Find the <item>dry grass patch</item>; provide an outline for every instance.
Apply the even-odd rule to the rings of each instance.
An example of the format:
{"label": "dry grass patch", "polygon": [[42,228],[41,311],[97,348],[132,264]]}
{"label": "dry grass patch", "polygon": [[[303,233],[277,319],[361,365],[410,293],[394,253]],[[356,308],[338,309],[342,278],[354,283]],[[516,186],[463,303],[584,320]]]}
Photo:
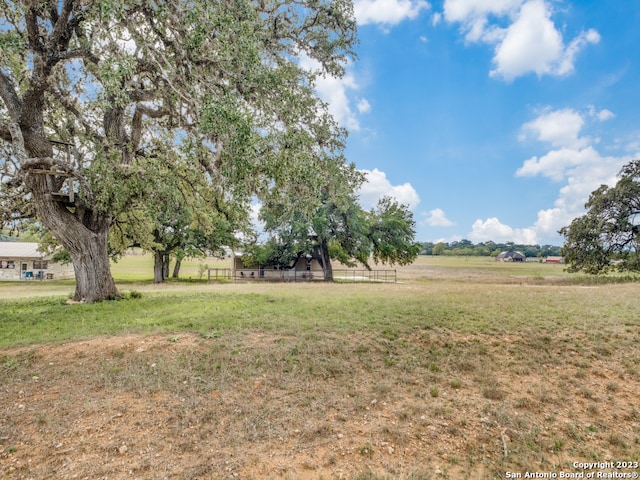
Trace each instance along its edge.
{"label": "dry grass patch", "polygon": [[[563,360],[563,331],[545,338],[459,334],[451,331],[415,329],[410,332],[377,336],[364,332],[339,335],[326,331],[306,332],[296,336],[256,330],[207,338],[190,334],[151,337],[127,336],[3,352],[1,367],[3,389],[0,398],[1,473],[8,478],[78,477],[141,478],[394,478],[503,478],[505,470],[565,468],[570,460],[638,457],[638,377],[626,374],[613,385],[607,376],[613,369],[624,371],[623,356],[616,350],[595,358],[575,386],[562,381],[562,376],[574,377],[579,368]],[[539,345],[546,345],[546,367],[531,366],[527,374],[515,375],[505,365],[533,362]]]}

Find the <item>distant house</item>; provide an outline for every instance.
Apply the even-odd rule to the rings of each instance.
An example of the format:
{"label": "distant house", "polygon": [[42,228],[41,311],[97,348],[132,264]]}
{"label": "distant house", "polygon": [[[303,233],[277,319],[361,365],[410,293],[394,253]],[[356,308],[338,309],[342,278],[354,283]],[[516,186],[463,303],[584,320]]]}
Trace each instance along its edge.
{"label": "distant house", "polygon": [[559,256],[547,256],[544,261],[545,263],[556,264],[563,264],[565,263],[564,258],[565,257]]}
{"label": "distant house", "polygon": [[496,261],[507,262],[524,262],[526,259],[525,255],[520,252],[516,251],[503,251],[496,257]]}
{"label": "distant house", "polygon": [[70,278],[74,278],[74,271],[72,265],[65,265],[52,262],[50,257],[38,251],[39,243],[15,242],[0,242],[0,280],[61,279]]}

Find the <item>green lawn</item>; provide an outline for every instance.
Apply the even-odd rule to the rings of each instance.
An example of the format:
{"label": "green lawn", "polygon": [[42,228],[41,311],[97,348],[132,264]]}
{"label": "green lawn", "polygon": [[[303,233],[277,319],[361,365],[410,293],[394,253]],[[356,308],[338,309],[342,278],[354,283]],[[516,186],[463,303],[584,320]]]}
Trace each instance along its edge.
{"label": "green lawn", "polygon": [[[121,258],[117,261],[111,263],[112,274],[118,283],[142,281],[153,281],[153,258],[151,254],[147,253],[137,252],[136,254],[128,255]],[[203,258],[189,258],[182,261],[180,272],[180,278],[184,280],[199,280],[206,279],[207,275],[205,268],[231,268],[231,259]],[[172,274],[173,264],[172,262],[171,267],[170,276]]]}
{"label": "green lawn", "polygon": [[[532,329],[550,331],[566,328],[597,332],[622,325],[637,325],[640,300],[634,283],[589,285],[555,282],[571,278],[557,265],[531,264],[499,264],[486,259],[441,257],[420,258],[416,264],[399,270],[400,282],[395,284],[335,284],[207,283],[203,280],[175,282],[155,286],[146,276],[150,256],[133,256],[116,263],[113,273],[124,295],[124,300],[94,304],[68,305],[64,304],[74,287],[70,282],[36,282],[0,285],[0,292],[5,291],[0,304],[3,314],[0,344],[2,348],[33,343],[65,341],[101,335],[193,331],[206,335],[212,332],[236,331],[244,328],[295,331],[321,328],[348,332],[371,329],[406,332],[414,328],[448,328],[471,333],[512,333]],[[185,264],[185,276],[197,271],[198,260]],[[22,286],[21,298],[12,298],[6,294]]]}

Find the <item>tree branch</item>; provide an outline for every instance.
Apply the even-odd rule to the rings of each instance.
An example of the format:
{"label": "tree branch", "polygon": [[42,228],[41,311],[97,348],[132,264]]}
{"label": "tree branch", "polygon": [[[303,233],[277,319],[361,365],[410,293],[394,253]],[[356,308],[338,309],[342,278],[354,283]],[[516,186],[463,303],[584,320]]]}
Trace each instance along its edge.
{"label": "tree branch", "polygon": [[49,9],[49,13],[52,24],[56,24],[59,18],[56,2],[55,0],[49,0],[49,6],[48,4]]}
{"label": "tree branch", "polygon": [[17,93],[14,85],[11,79],[0,68],[0,97],[3,100],[12,120],[17,123],[18,122],[22,105]]}
{"label": "tree branch", "polygon": [[11,133],[9,128],[8,125],[4,124],[5,123],[0,123],[0,139],[1,139],[7,142],[11,142],[12,140]]}
{"label": "tree branch", "polygon": [[29,43],[31,49],[36,52],[43,53],[44,51],[44,45],[38,31],[39,30],[38,26],[37,17],[38,13],[35,5],[34,5],[27,9],[26,8],[25,17],[25,21],[28,35]]}
{"label": "tree branch", "polygon": [[100,142],[104,138],[99,135],[88,121],[86,121],[78,107],[69,99],[74,98],[66,92],[56,89],[52,89],[52,93],[64,108],[75,116],[81,124],[85,131],[85,134],[89,137],[97,138]]}
{"label": "tree branch", "polygon": [[135,109],[140,111],[142,115],[145,115],[151,118],[160,118],[165,116],[169,114],[169,111],[163,107],[156,109],[154,109],[145,105],[138,104]]}
{"label": "tree branch", "polygon": [[130,93],[129,97],[133,102],[152,101],[156,99],[158,95],[158,91],[154,89],[155,90],[149,90],[144,88],[142,89],[137,89]]}
{"label": "tree branch", "polygon": [[58,16],[56,10],[52,9],[56,14],[54,19],[52,15],[52,21],[55,22],[54,28],[51,36],[50,37],[50,47],[57,46],[60,42],[64,35],[68,36],[69,18],[73,10],[74,0],[65,0],[62,6],[61,15]]}
{"label": "tree branch", "polygon": [[77,49],[69,50],[64,52],[60,52],[54,55],[51,60],[56,63],[61,60],[65,60],[73,58],[85,58],[93,60],[93,55],[87,49],[83,48],[79,48]]}
{"label": "tree branch", "polygon": [[132,120],[131,127],[131,151],[134,152],[138,149],[142,133],[142,117],[145,116],[152,118],[160,118],[169,114],[169,111],[163,107],[156,109],[141,104],[137,104],[135,110]]}

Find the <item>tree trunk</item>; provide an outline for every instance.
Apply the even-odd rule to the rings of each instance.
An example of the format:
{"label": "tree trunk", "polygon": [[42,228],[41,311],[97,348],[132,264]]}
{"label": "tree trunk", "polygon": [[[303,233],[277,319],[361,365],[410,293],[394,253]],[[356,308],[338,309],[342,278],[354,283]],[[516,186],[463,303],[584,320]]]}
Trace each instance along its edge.
{"label": "tree trunk", "polygon": [[154,283],[163,283],[166,277],[164,276],[165,270],[164,258],[165,258],[164,252],[160,251],[154,251]]}
{"label": "tree trunk", "polygon": [[109,228],[105,227],[101,232],[93,232],[87,231],[74,237],[71,243],[61,240],[69,252],[73,263],[76,280],[76,288],[73,300],[91,302],[116,299],[120,297],[111,274],[107,240]]}
{"label": "tree trunk", "polygon": [[120,296],[110,271],[110,265],[108,253],[108,233],[112,221],[111,216],[105,213],[85,211],[83,215],[71,211],[65,203],[57,200],[52,197],[48,179],[49,175],[34,173],[28,173],[28,186],[32,194],[38,217],[68,251],[73,263],[76,280],[76,286],[74,300],[79,301],[92,302],[117,298]]}
{"label": "tree trunk", "polygon": [[329,254],[328,242],[325,240],[321,240],[320,243],[320,249],[319,247],[321,257],[321,261],[324,271],[324,280],[327,282],[333,282],[333,273],[332,269],[331,260]]}
{"label": "tree trunk", "polygon": [[165,280],[169,278],[169,270],[170,256],[169,254],[165,252],[163,256],[163,279]]}
{"label": "tree trunk", "polygon": [[175,263],[173,271],[172,278],[177,279],[179,278],[179,273],[181,265],[182,257],[181,259],[179,255],[176,259],[176,263]]}

